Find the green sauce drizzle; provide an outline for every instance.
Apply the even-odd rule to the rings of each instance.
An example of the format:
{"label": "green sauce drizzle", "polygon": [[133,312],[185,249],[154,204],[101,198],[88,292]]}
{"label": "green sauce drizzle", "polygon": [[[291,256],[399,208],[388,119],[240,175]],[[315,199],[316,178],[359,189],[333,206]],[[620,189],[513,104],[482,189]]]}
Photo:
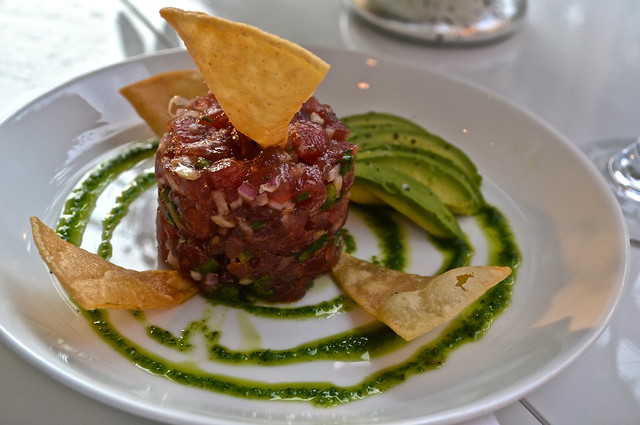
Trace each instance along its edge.
{"label": "green sauce drizzle", "polygon": [[357,250],[357,245],[355,239],[351,233],[345,228],[341,229],[341,234],[344,244],[344,251],[348,253],[353,253]]}
{"label": "green sauce drizzle", "polygon": [[394,270],[404,270],[407,265],[406,253],[407,249],[406,244],[406,235],[404,229],[396,219],[395,214],[391,208],[379,206],[373,207],[368,207],[354,204],[349,207],[357,213],[374,233],[378,241],[381,257],[374,256],[371,260],[372,262]]}
{"label": "green sauce drizzle", "polygon": [[110,259],[112,254],[112,245],[110,241],[113,235],[113,231],[120,222],[129,211],[129,206],[132,202],[149,188],[156,183],[155,172],[149,171],[138,176],[128,185],[124,188],[122,192],[115,201],[115,205],[102,221],[103,230],[101,243],[98,248],[98,254],[106,259]]}
{"label": "green sauce drizzle", "polygon": [[134,145],[127,150],[115,156],[100,164],[89,173],[73,190],[68,198],[57,226],[57,231],[60,237],[78,246],[81,244],[84,231],[90,215],[94,209],[99,196],[110,183],[123,172],[131,168],[142,160],[151,157],[157,149],[158,139],[151,139]]}
{"label": "green sauce drizzle", "polygon": [[209,347],[210,359],[230,363],[273,365],[325,360],[344,361],[360,361],[374,358],[392,351],[405,345],[404,341],[386,327],[376,323],[372,325],[367,325],[322,339],[316,340],[285,350],[274,350],[268,349],[245,352],[231,350],[224,346],[217,343],[218,332],[210,333]]}
{"label": "green sauce drizzle", "polygon": [[[304,400],[318,406],[328,407],[364,398],[387,390],[413,376],[439,367],[445,362],[450,352],[464,343],[478,339],[486,332],[494,318],[509,305],[515,272],[520,262],[520,254],[506,219],[495,207],[486,205],[475,216],[489,242],[491,264],[513,267],[514,273],[485,294],[448,325],[436,339],[420,348],[407,360],[371,375],[355,386],[341,387],[328,382],[299,383],[295,382],[275,384],[204,372],[188,362],[178,363],[167,360],[142,348],[122,335],[110,322],[108,310],[93,310],[83,312],[103,340],[136,365],[181,384],[240,397],[269,400]],[[239,364],[273,365],[321,360],[360,361],[375,358],[407,344],[388,328],[376,323],[283,350],[234,351],[218,343],[221,332],[207,328],[207,318],[187,324],[178,336],[156,325],[147,325],[147,334],[161,345],[185,352],[194,348],[191,339],[195,331],[204,335],[211,360]],[[89,173],[72,193],[65,207],[57,229],[62,237],[79,246],[89,217],[100,194],[119,174],[153,154],[157,146],[156,141],[133,145],[129,150],[108,160]],[[402,270],[406,265],[406,250],[405,237],[397,221],[386,212],[376,214],[357,207],[358,212],[371,225],[380,242],[381,265]],[[251,305],[224,304],[230,308],[240,308],[253,315],[293,319],[328,316],[348,310],[354,303],[346,297],[341,296],[316,305],[292,308]],[[152,173],[145,173],[124,189],[111,213],[104,219],[103,244],[107,246],[114,229],[126,213],[130,204],[147,188],[153,184]],[[467,264],[473,249],[464,241],[433,241],[438,248],[447,252],[442,268]],[[136,320],[147,324],[144,312],[132,312]],[[355,241],[343,235],[347,249],[355,249]],[[102,247],[99,254],[108,257],[112,250]]]}
{"label": "green sauce drizzle", "polygon": [[441,252],[444,258],[442,265],[435,274],[440,274],[448,270],[459,267],[468,266],[473,255],[474,251],[467,241],[460,239],[439,239],[434,237],[430,237],[430,240],[435,247]]}
{"label": "green sauce drizzle", "polygon": [[[406,253],[407,249],[405,242],[406,236],[404,229],[396,219],[397,215],[391,208],[379,206],[369,206],[354,204],[349,207],[357,213],[374,233],[378,240],[381,258],[374,256],[371,261],[390,269],[399,270],[404,270],[407,265]],[[450,269],[469,265],[473,253],[473,249],[468,242],[462,239],[441,239],[430,237],[431,243],[442,253],[444,260],[436,275]]]}
{"label": "green sauce drizzle", "polygon": [[221,304],[230,307],[241,309],[256,316],[285,319],[322,318],[328,318],[334,315],[349,311],[355,304],[349,297],[343,296],[339,296],[332,299],[316,304],[297,307],[279,307],[259,305],[239,300],[218,300],[208,299],[208,302],[215,304]]}

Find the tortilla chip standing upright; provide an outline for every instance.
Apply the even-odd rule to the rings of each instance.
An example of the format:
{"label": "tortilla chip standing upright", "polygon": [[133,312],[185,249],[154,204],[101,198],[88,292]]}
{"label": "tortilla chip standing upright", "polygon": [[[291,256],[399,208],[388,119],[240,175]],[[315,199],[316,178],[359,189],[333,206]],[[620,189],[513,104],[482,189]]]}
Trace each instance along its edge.
{"label": "tortilla chip standing upright", "polygon": [[207,84],[231,122],[238,130],[264,147],[286,143],[288,125],[291,119],[322,81],[329,69],[329,65],[302,47],[249,25],[230,21],[199,12],[189,12],[174,8],[162,8],[160,13],[178,33]]}

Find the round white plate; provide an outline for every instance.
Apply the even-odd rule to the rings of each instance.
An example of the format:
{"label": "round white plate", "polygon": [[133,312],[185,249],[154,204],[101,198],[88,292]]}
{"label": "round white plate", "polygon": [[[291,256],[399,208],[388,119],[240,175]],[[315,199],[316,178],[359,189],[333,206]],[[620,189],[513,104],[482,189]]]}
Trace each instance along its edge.
{"label": "round white plate", "polygon": [[[253,401],[186,387],[135,367],[101,340],[47,271],[31,241],[28,216],[37,215],[50,225],[55,225],[66,196],[84,172],[128,141],[151,134],[118,92],[119,87],[159,72],[193,66],[185,52],[167,52],[119,64],[74,80],[30,103],[0,124],[2,195],[0,230],[0,330],[6,341],[34,364],[73,387],[113,406],[163,421],[186,423],[453,423],[491,412],[513,401],[554,376],[584,352],[603,329],[614,308],[624,278],[627,240],[623,220],[611,193],[582,155],[557,133],[522,110],[478,88],[440,74],[384,60],[341,51],[315,49],[333,67],[316,94],[340,115],[376,110],[407,116],[466,150],[484,176],[484,193],[509,219],[523,256],[510,308],[497,318],[485,338],[458,348],[441,369],[416,376],[380,395],[334,408],[315,408],[304,402]],[[111,315],[122,331],[146,348],[173,359],[193,361],[210,371],[268,381],[329,380],[341,385],[353,383],[382,366],[400,361],[434,335],[428,335],[405,350],[368,362],[316,362],[277,367],[241,367],[207,362],[199,353],[175,353],[148,340],[140,324],[125,313]],[[293,322],[263,319],[221,308],[211,310],[212,319],[228,334],[227,344],[241,348],[262,345],[281,348],[344,329],[367,320],[358,311],[329,319]],[[115,234],[113,261],[127,267],[145,268],[156,267],[153,242],[154,195],[150,191],[147,202],[138,202]],[[147,313],[147,319],[177,333],[191,320],[201,317],[205,303],[198,297],[171,311]],[[432,273],[439,263],[439,253],[428,244],[421,233],[410,229],[412,271]],[[353,214],[348,224],[359,240],[359,255],[366,257],[376,252],[376,245]],[[472,221],[461,221],[477,248],[473,263],[482,263],[486,249]],[[303,302],[333,295],[335,287],[326,281],[317,285]],[[93,221],[83,245],[95,251],[99,222]]]}

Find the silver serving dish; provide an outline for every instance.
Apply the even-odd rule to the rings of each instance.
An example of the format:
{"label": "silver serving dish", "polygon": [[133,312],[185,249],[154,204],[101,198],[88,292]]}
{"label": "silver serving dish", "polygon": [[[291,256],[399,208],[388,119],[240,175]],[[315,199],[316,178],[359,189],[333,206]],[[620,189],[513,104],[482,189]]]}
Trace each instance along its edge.
{"label": "silver serving dish", "polygon": [[527,6],[527,0],[346,0],[347,4],[359,15],[367,21],[387,31],[416,39],[437,43],[459,44],[487,42],[502,38],[510,34],[522,25]]}

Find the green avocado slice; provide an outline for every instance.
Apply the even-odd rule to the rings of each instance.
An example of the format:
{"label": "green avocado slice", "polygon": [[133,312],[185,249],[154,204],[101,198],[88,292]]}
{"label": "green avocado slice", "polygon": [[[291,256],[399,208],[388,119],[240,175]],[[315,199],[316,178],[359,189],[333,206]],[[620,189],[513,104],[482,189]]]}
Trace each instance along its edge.
{"label": "green avocado slice", "polygon": [[389,114],[372,112],[365,114],[353,115],[342,118],[343,123],[349,127],[350,131],[349,141],[360,146],[360,152],[367,150],[369,145],[385,143],[391,145],[402,145],[419,148],[431,151],[449,159],[461,168],[471,181],[479,185],[482,181],[476,166],[470,158],[459,148],[440,137],[429,132],[420,126],[404,118]]}
{"label": "green avocado slice", "polygon": [[480,188],[475,182],[471,182],[467,176],[456,164],[446,158],[427,150],[404,146],[392,146],[385,144],[380,144],[358,153],[358,161],[379,167],[382,174],[389,172],[398,172],[413,178],[431,189],[449,209],[453,214],[470,215],[476,212],[484,203],[483,197]]}
{"label": "green avocado slice", "polygon": [[348,126],[352,134],[359,132],[375,130],[387,128],[416,130],[425,131],[423,127],[405,118],[393,114],[376,112],[367,112],[369,113],[351,115],[346,117],[341,118],[341,121]]}
{"label": "green avocado slice", "polygon": [[356,162],[356,178],[352,190],[352,201],[357,202],[357,193],[363,193],[373,198],[377,198],[407,217],[432,235],[439,238],[453,238],[466,239],[455,217],[432,190],[413,178],[399,172],[363,162]]}

